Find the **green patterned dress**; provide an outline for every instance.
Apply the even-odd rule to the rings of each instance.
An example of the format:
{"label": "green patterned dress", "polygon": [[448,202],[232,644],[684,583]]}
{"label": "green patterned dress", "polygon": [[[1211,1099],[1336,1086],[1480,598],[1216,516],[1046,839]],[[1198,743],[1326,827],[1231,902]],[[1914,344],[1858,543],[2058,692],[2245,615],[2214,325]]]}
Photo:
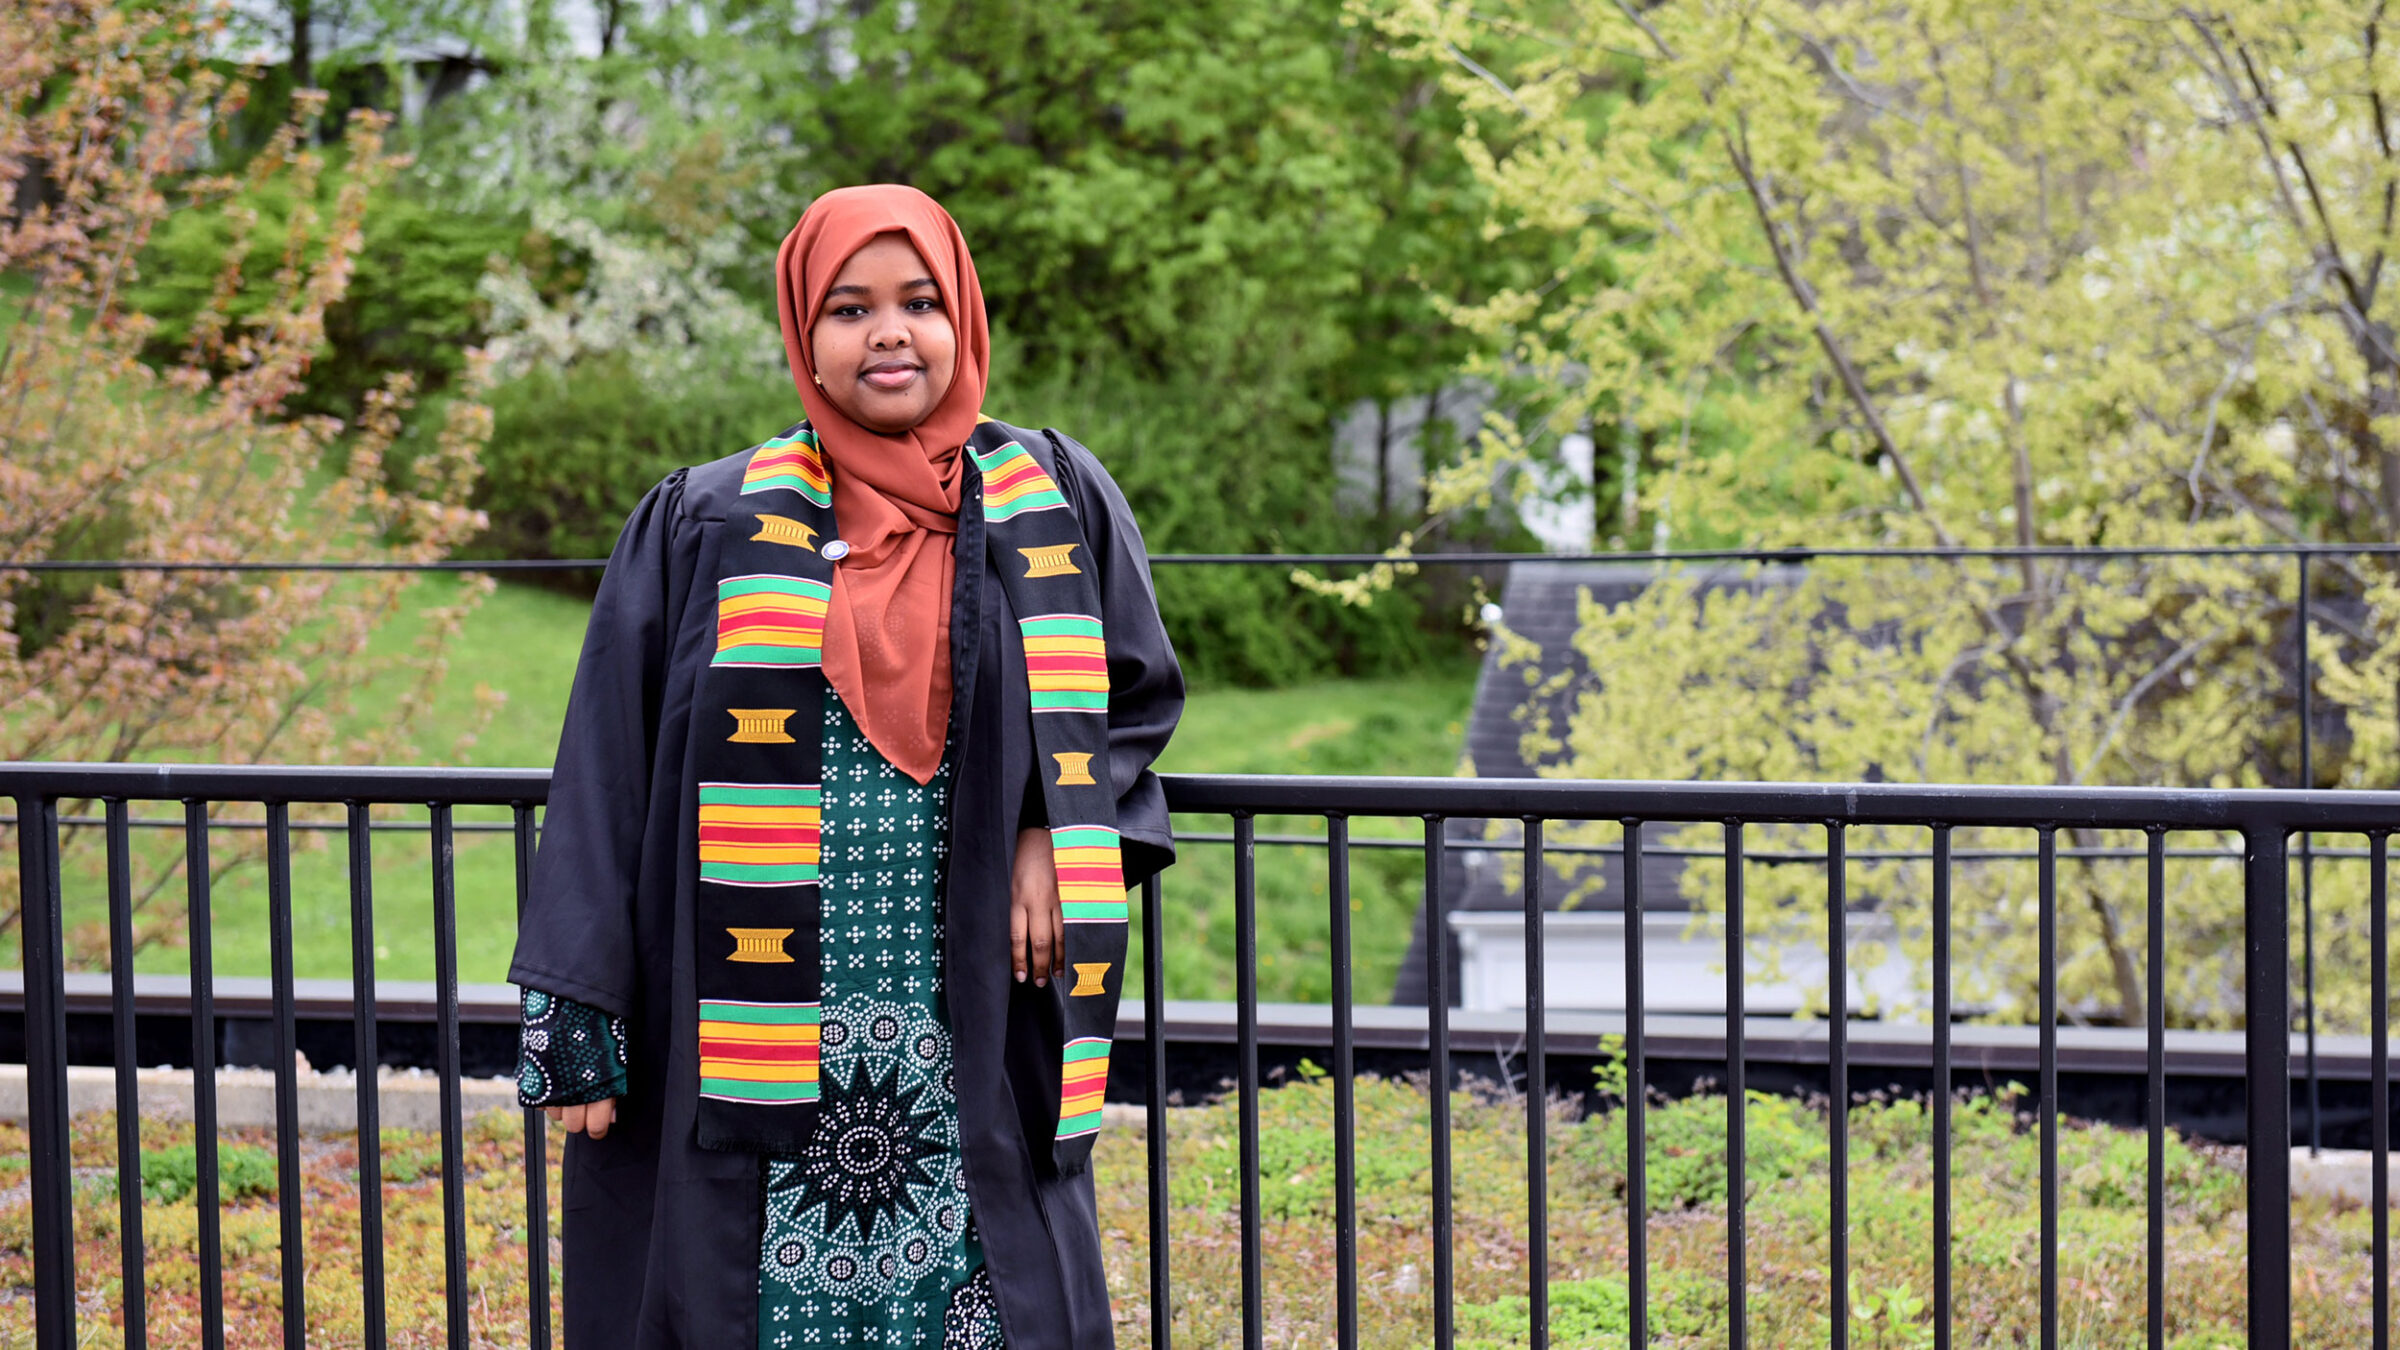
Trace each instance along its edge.
{"label": "green patterned dress", "polygon": [[[823,725],[821,1094],[811,1143],[797,1156],[767,1158],[759,1285],[758,1350],[921,1348],[976,1350],[1002,1346],[999,1316],[964,1185],[946,1008],[941,986],[942,926],[936,902],[951,774],[947,761],[929,784],[919,785],[889,764],[869,743],[838,698],[827,695]],[[527,990],[520,1091],[528,1105],[559,1105],[623,1092],[623,1028],[599,1011],[541,991]]]}

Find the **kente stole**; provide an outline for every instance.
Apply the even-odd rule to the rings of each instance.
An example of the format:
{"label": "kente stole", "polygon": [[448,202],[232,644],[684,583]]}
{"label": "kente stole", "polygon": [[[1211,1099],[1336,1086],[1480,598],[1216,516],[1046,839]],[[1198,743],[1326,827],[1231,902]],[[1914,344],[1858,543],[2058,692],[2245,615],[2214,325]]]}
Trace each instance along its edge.
{"label": "kente stole", "polygon": [[[698,686],[694,759],[698,770],[696,951],[699,1039],[698,1141],[704,1148],[791,1154],[807,1141],[819,1092],[821,815],[821,715],[831,691],[822,671],[822,644],[835,561],[846,554],[832,513],[830,475],[806,423],[753,449],[727,529],[716,586],[716,651]],[[962,511],[981,509],[991,558],[1022,633],[1034,745],[1054,847],[1072,981],[1052,982],[1064,1009],[1053,1159],[1065,1170],[1081,1164],[1097,1134],[1127,945],[1128,915],[1107,750],[1108,668],[1098,589],[1081,527],[1050,471],[1055,451],[1047,436],[985,421],[970,438]]]}

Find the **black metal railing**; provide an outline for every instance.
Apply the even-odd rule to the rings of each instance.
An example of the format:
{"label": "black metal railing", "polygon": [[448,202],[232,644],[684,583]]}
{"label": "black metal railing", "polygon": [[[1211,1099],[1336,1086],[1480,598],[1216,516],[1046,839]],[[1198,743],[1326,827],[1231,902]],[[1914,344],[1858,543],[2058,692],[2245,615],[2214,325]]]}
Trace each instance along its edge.
{"label": "black metal railing", "polygon": [[[2388,844],[2400,821],[2400,793],[1170,776],[1167,795],[1178,814],[1231,818],[1237,979],[1242,1343],[1258,1348],[1266,1335],[1262,1238],[1257,855],[1261,817],[1321,818],[1331,936],[1336,1338],[1346,1350],[1359,1344],[1355,1047],[1350,925],[1352,821],[1378,818],[1422,823],[1429,981],[1432,1344],[1455,1343],[1452,1150],[1444,832],[1450,820],[1511,821],[1521,827],[1526,989],[1527,1291],[1531,1345],[1548,1345],[1547,1010],[1543,954],[1546,827],[1552,822],[1621,822],[1627,932],[1639,933],[1644,822],[1722,826],[1728,941],[1744,933],[1743,841],[1751,825],[1822,828],[1830,990],[1846,990],[1848,832],[1880,826],[1930,830],[1934,1082],[1949,1084],[1952,836],[1960,828],[2029,831],[2034,838],[2038,964],[2039,1312],[2043,1346],[2060,1343],[2059,830],[2133,831],[2146,838],[2147,971],[2153,991],[2164,986],[2168,838],[2238,839],[2245,895],[2241,1001],[2246,1057],[2248,1344],[2269,1350],[2292,1345],[2290,837],[2321,833],[2361,837],[2370,871],[2373,1347],[2389,1350]],[[16,799],[21,869],[36,1341],[45,1350],[79,1344],[66,1081],[61,803],[97,803],[105,830],[116,1064],[120,1273],[126,1346],[145,1345],[138,1094],[132,1054],[131,806],[179,803],[186,848],[199,1220],[197,1240],[205,1345],[223,1341],[211,996],[209,806],[226,802],[263,804],[274,995],[276,1134],[281,1146],[297,1139],[291,864],[294,807],[341,806],[346,814],[359,1066],[377,1063],[370,807],[396,803],[428,808],[438,985],[441,1163],[448,1344],[470,1344],[455,924],[454,811],[495,806],[510,812],[520,903],[547,776],[539,771],[0,764],[0,794]],[[1151,1345],[1169,1347],[1174,1297],[1169,1224],[1162,908],[1155,878],[1143,905],[1146,1054],[1136,1075],[1147,1089]],[[1644,1345],[1651,1312],[1643,944],[1628,940],[1625,950],[1626,1279],[1632,1345]],[[1730,1343],[1747,1346],[1744,963],[1726,960],[1728,1241]],[[2148,1345],[2166,1344],[2167,1194],[2163,999],[2148,998]],[[1828,1017],[1831,1344],[1848,1345],[1848,1030],[1842,1015]],[[362,1318],[368,1346],[386,1344],[375,1074],[358,1074]],[[1947,1348],[1953,1337],[1951,1095],[1932,1092],[1934,1341]],[[550,1346],[545,1135],[539,1113],[528,1112],[524,1133],[530,1343]],[[310,1328],[298,1149],[278,1147],[284,1342],[301,1347]]]}
{"label": "black metal railing", "polygon": [[[2014,562],[2028,567],[2044,562],[2084,566],[2173,559],[2244,560],[2293,569],[2290,682],[2295,695],[2297,763],[2294,781],[2303,787],[2315,783],[2316,745],[2314,596],[2326,572],[2400,557],[2400,543],[2292,542],[2273,544],[2167,545],[1901,546],[1746,547],[1598,552],[1430,552],[1407,555],[1405,564],[1418,568],[1497,568],[1544,562],[1643,564],[1660,567],[1799,565],[1836,561],[1925,563]],[[426,573],[540,575],[600,573],[608,559],[282,560],[197,561],[121,559],[29,559],[0,570],[33,573]],[[2302,1113],[2311,1154],[2320,1149],[2323,1114],[2319,1065],[2315,867],[2320,854],[2312,835],[2300,837],[2300,1015],[2304,1057]],[[1159,553],[1148,559],[1155,569],[1265,566],[1278,570],[1377,567],[1404,560],[1382,552],[1276,553]]]}

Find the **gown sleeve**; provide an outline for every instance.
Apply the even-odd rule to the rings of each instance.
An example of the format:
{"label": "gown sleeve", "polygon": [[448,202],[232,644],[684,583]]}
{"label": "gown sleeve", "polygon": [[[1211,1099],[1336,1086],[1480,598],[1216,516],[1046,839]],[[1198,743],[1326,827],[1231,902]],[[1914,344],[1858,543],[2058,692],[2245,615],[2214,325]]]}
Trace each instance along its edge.
{"label": "gown sleeve", "polygon": [[1109,674],[1109,767],[1118,792],[1116,815],[1123,846],[1122,863],[1126,885],[1135,887],[1173,862],[1175,853],[1163,787],[1152,766],[1169,741],[1184,705],[1185,689],[1180,667],[1159,614],[1145,547],[1123,494],[1089,450],[1057,432],[1049,432],[1057,446],[1058,480],[1072,500],[1097,570]]}
{"label": "gown sleeve", "polygon": [[536,989],[525,989],[521,996],[522,1025],[518,1085],[520,1104],[529,1107],[566,1106],[622,1097],[627,1091],[626,1031],[623,1020],[577,1001]]}
{"label": "gown sleeve", "polygon": [[648,494],[630,516],[608,564],[594,603],[565,718],[537,855],[509,978],[522,989],[548,991],[621,1018],[633,1015],[643,973],[636,937],[636,904],[673,614],[668,580],[684,489],[680,469]]}

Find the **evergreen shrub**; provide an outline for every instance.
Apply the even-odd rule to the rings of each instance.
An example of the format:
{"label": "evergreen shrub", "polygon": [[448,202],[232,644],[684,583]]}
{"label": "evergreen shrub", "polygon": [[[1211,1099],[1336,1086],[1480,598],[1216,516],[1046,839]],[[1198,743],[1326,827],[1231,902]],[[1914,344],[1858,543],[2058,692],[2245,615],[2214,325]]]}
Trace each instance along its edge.
{"label": "evergreen shrub", "polygon": [[[520,252],[526,237],[525,222],[431,202],[404,180],[377,191],[365,216],[348,288],[326,314],[324,339],[289,410],[350,418],[361,409],[363,396],[397,371],[411,374],[419,391],[439,391],[464,369],[466,350],[483,341],[487,307],[477,290],[493,256]],[[168,215],[143,253],[128,305],[156,321],[145,355],[154,362],[172,364],[189,343],[194,319],[206,309],[245,211],[254,216],[242,257],[242,283],[228,306],[235,330],[273,307],[289,224],[301,196],[286,173],[235,194],[226,207],[178,211]],[[335,161],[317,181],[311,202],[320,217],[329,213],[342,179],[339,151],[326,151]],[[314,263],[322,244],[303,250],[303,263]]]}
{"label": "evergreen shrub", "polygon": [[[540,368],[494,389],[488,398],[495,424],[475,502],[489,516],[486,530],[467,551],[470,556],[546,558],[607,557],[627,515],[649,489],[674,468],[707,462],[756,444],[800,419],[803,411],[786,375],[731,374],[708,383],[661,389],[636,376],[627,358],[612,353],[557,368]],[[568,582],[589,589],[598,577],[586,574]]]}

